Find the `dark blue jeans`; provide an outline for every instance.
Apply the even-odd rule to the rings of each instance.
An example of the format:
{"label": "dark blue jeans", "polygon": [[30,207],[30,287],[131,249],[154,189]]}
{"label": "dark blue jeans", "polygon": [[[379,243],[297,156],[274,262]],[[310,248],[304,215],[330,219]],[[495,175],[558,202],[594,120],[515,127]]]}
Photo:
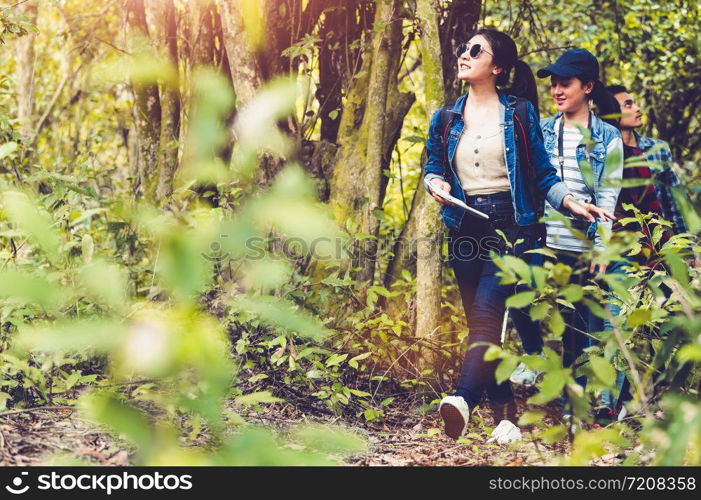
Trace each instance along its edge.
{"label": "dark blue jeans", "polygon": [[[593,330],[592,324],[593,316],[588,307],[581,301],[574,304],[576,309],[561,307],[566,326],[562,339],[563,347],[563,367],[571,367],[582,354],[585,349],[594,345],[597,341],[590,334]],[[557,250],[558,261],[571,267],[573,271],[569,282],[581,285],[586,285],[591,277],[588,267],[589,263],[579,260],[579,254]],[[582,386],[586,386],[586,377],[577,377],[576,381]]]}
{"label": "dark blue jeans", "polygon": [[[595,345],[596,340],[591,336],[591,332],[596,331],[595,318],[586,305],[581,301],[574,304],[576,309],[560,307],[566,327],[562,337],[562,348],[563,352],[562,359],[564,367],[571,367],[575,372],[583,363],[575,364],[586,348]],[[579,258],[581,254],[556,249],[557,261],[571,267],[573,271],[569,282],[581,285],[585,285],[591,277],[587,262],[582,262]],[[539,329],[527,326],[530,318],[520,319],[521,323],[527,325],[520,327],[512,312],[512,318],[523,343],[525,351],[530,354],[542,352],[543,342]],[[578,376],[574,379],[582,388],[586,386],[587,380],[585,376]],[[565,413],[570,413],[567,407],[568,399],[566,392],[562,396],[562,402]],[[521,311],[521,316],[525,315]]]}
{"label": "dark blue jeans", "polygon": [[[448,243],[449,261],[455,273],[469,329],[468,347],[455,394],[463,397],[471,409],[478,404],[486,390],[492,407],[498,415],[498,419],[515,419],[515,407],[509,381],[496,384],[495,371],[498,361],[485,361],[484,356],[487,346],[479,343],[500,344],[503,320],[506,309],[505,302],[508,297],[523,290],[511,285],[500,285],[501,278],[497,276],[498,268],[490,257],[490,249],[501,255],[508,253],[522,258],[533,265],[537,255],[523,254],[526,250],[541,247],[544,240],[543,225],[520,227],[513,221],[514,213],[509,191],[492,195],[472,196],[467,198],[468,205],[490,215],[490,222],[468,216],[464,217],[461,227],[456,231],[450,231]],[[511,314],[517,327],[531,329],[525,337],[532,339],[539,335],[538,326],[531,322],[527,310],[512,310]],[[523,240],[512,249],[507,249],[502,237],[496,233],[495,228],[501,230],[511,243]]]}

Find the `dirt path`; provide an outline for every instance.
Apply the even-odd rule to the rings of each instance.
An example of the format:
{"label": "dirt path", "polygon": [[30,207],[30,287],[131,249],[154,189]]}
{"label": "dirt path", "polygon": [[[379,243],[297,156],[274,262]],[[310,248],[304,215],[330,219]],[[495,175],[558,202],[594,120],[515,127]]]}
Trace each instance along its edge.
{"label": "dirt path", "polygon": [[37,409],[32,411],[0,416],[0,466],[11,466],[43,465],[54,463],[68,464],[80,460],[99,465],[128,465],[129,453],[116,444],[115,440],[108,435],[76,417],[72,410],[62,410],[58,411]]}
{"label": "dirt path", "polygon": [[[416,409],[389,408],[384,423],[364,423],[358,420],[344,422],[339,417],[306,415],[290,404],[268,405],[263,411],[253,412],[243,416],[250,422],[268,425],[283,431],[299,423],[319,422],[344,426],[364,436],[368,442],[368,451],[363,455],[349,459],[348,463],[361,466],[446,466],[503,465],[512,466],[553,464],[568,451],[569,443],[564,441],[549,446],[530,442],[529,430],[524,430],[524,441],[510,446],[487,444],[488,430],[493,424],[489,412],[477,410],[475,417],[466,435],[457,442],[446,437],[442,432],[440,418],[435,410],[420,416]],[[129,465],[131,456],[128,451],[109,435],[80,419],[70,410],[55,411],[35,410],[0,417],[0,465],[37,465],[51,463],[92,463],[98,465]],[[546,426],[556,420],[555,412],[548,411]]]}

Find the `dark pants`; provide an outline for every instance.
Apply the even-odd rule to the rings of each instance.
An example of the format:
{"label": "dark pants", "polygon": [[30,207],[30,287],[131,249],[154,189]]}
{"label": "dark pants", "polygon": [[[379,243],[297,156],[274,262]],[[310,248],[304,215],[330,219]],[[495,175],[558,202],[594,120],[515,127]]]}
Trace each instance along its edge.
{"label": "dark pants", "polygon": [[[591,337],[593,316],[589,309],[583,302],[576,302],[574,310],[560,306],[566,326],[562,339],[563,351],[563,367],[571,367],[583,353],[585,349],[596,344],[595,338]],[[558,261],[571,267],[573,271],[570,282],[583,286],[587,284],[592,277],[588,267],[590,263],[579,260],[580,255],[573,252],[557,251]],[[586,377],[579,376],[575,380],[582,386],[586,386]]]}
{"label": "dark pants", "polygon": [[[572,367],[575,371],[581,364],[575,364],[578,358],[583,354],[584,350],[596,344],[596,340],[591,335],[591,331],[596,331],[595,324],[595,318],[586,305],[581,301],[574,304],[576,309],[560,306],[560,308],[566,327],[562,336],[563,362],[563,367]],[[557,261],[571,267],[573,271],[569,282],[581,285],[586,285],[592,276],[588,268],[588,263],[580,260],[580,254],[556,249]],[[543,341],[539,331],[532,328],[520,328],[516,325],[524,346],[524,350],[529,353],[542,351]],[[580,376],[575,379],[578,384],[585,388],[587,380],[585,376]],[[567,405],[568,399],[565,392],[562,402],[566,413],[568,412]],[[534,351],[529,351],[526,346],[532,349],[539,349]]]}
{"label": "dark pants", "polygon": [[[469,328],[468,347],[455,394],[463,397],[471,409],[478,404],[486,389],[492,407],[498,415],[498,419],[515,419],[515,407],[509,381],[497,384],[494,372],[499,361],[485,361],[484,356],[487,346],[479,343],[500,344],[506,299],[513,294],[528,289],[518,289],[513,285],[500,285],[501,278],[497,276],[498,268],[490,257],[490,249],[501,255],[507,252],[523,259],[532,264],[535,256],[531,254],[523,255],[525,251],[542,246],[544,239],[543,226],[539,224],[525,227],[518,227],[513,219],[514,213],[509,192],[468,197],[468,205],[488,214],[491,220],[485,221],[466,215],[459,230],[450,232],[448,246],[450,263],[454,270]],[[528,311],[512,310],[512,317],[517,327],[535,329],[526,337],[530,338],[539,334],[537,325],[530,321]],[[501,230],[510,242],[522,241],[512,249],[507,249],[502,237],[496,233],[495,228]]]}

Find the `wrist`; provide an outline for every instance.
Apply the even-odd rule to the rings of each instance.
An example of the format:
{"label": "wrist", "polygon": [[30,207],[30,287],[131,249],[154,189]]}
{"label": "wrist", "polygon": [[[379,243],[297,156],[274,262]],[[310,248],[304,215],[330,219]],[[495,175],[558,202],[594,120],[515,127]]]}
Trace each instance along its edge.
{"label": "wrist", "polygon": [[571,203],[576,202],[576,201],[574,197],[571,193],[567,193],[569,194],[566,194],[564,198],[563,197],[562,206],[564,208],[568,208],[573,204]]}

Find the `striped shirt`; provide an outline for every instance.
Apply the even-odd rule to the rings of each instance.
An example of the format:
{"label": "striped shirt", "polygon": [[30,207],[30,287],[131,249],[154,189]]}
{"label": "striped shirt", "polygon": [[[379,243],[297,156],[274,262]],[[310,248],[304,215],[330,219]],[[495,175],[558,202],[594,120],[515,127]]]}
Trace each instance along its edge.
{"label": "striped shirt", "polygon": [[[564,163],[561,170],[559,162],[557,146],[553,151],[551,158],[551,163],[556,169],[558,174],[566,184],[575,199],[581,202],[592,203],[592,194],[585,183],[576,158],[576,148],[582,142],[583,136],[579,129],[566,127],[564,129],[563,145]],[[587,243],[578,238],[567,228],[563,222],[553,220],[546,222],[547,234],[546,245],[551,248],[576,252],[583,252],[589,249]],[[582,223],[578,220],[573,220],[573,228],[585,233],[589,223]],[[546,201],[545,208],[545,216],[548,217],[559,212]],[[556,141],[558,140],[559,120],[553,125],[556,132]],[[615,147],[616,141],[612,141],[608,148]]]}

